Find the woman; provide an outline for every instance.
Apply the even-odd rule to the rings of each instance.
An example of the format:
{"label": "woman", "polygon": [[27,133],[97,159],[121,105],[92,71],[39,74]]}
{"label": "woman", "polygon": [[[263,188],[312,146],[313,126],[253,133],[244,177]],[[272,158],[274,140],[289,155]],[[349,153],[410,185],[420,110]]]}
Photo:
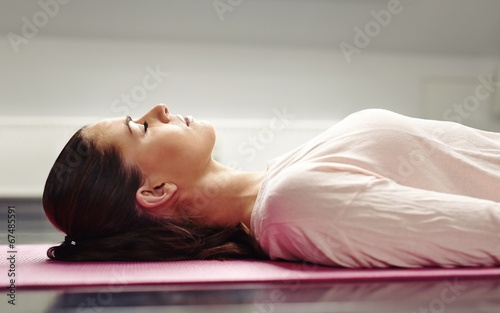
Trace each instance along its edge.
{"label": "woman", "polygon": [[269,162],[265,172],[241,172],[225,167],[211,158],[216,133],[209,123],[171,113],[162,103],[139,119],[123,118],[105,120],[81,129],[70,140],[55,162],[47,180],[43,197],[44,209],[50,221],[68,237],[61,245],[49,249],[48,256],[53,259],[72,261],[95,260],[160,260],[245,258],[298,260],[334,266],[357,267],[495,266],[500,264],[500,134],[477,130],[455,123],[417,119],[378,109],[365,110],[351,115],[312,140]]}

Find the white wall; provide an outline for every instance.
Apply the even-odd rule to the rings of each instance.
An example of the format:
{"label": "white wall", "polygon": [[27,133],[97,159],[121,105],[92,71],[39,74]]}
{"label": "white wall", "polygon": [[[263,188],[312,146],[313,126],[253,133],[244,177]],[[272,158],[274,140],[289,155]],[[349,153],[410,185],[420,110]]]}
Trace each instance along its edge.
{"label": "white wall", "polygon": [[[354,57],[350,65],[338,50],[309,47],[286,47],[224,44],[174,43],[56,39],[52,38],[38,38],[18,55],[0,58],[0,66],[3,70],[0,80],[0,101],[3,115],[68,116],[87,116],[110,117],[129,113],[135,115],[141,114],[155,103],[164,102],[172,106],[174,111],[212,118],[260,118],[270,116],[271,108],[285,106],[304,119],[324,119],[337,118],[359,109],[370,107],[382,107],[411,115],[422,115],[421,94],[422,81],[429,78],[471,79],[494,72],[499,58],[440,55],[397,54],[364,52]],[[156,87],[144,94],[139,92],[149,69],[163,72]],[[123,94],[129,95],[139,103],[135,108],[120,99]],[[154,80],[148,81],[147,85],[157,84]],[[8,50],[7,42],[0,48]]]}
{"label": "white wall", "polygon": [[[368,107],[382,107],[412,116],[441,118],[458,101],[462,101],[479,83],[478,77],[486,77],[495,71],[498,59],[486,58],[416,55],[362,54],[349,65],[342,55],[336,51],[308,48],[292,49],[283,47],[201,44],[184,44],[112,42],[85,40],[67,40],[39,38],[21,57],[2,59],[0,64],[8,75],[2,75],[0,98],[3,115],[0,119],[0,138],[2,142],[0,196],[36,197],[40,196],[47,173],[55,158],[69,137],[79,126],[105,117],[127,115],[140,116],[155,103],[164,102],[170,105],[172,111],[212,120],[219,126],[219,138],[215,156],[223,162],[230,162],[245,170],[265,169],[265,161],[305,140],[351,112]],[[149,68],[157,67],[170,74],[151,91],[138,107],[132,108],[121,102],[113,110],[112,103],[124,93],[132,93],[136,86],[141,86]],[[277,115],[276,110],[289,115],[290,122],[284,132],[273,132],[273,140],[262,150],[256,150],[254,154],[241,147],[249,136],[257,136],[268,127],[269,121]],[[499,118],[487,113],[493,94],[464,122],[475,122],[477,127],[498,130]],[[441,84],[460,96],[440,102],[443,98]],[[95,58],[86,58],[89,53],[96,54]]]}

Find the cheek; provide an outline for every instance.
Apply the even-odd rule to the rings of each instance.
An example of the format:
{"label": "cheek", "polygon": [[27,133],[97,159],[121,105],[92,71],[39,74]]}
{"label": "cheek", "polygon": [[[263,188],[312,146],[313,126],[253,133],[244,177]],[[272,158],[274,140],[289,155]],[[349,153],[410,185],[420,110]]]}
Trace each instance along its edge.
{"label": "cheek", "polygon": [[165,158],[163,150],[152,142],[150,143],[137,146],[130,150],[129,156],[131,161],[137,165],[145,175],[147,175],[158,171]]}
{"label": "cheek", "polygon": [[206,126],[196,132],[189,133],[177,132],[171,132],[157,135],[155,139],[142,146],[139,156],[141,163],[145,165],[150,169],[157,167],[167,168],[173,170],[178,167],[192,166],[194,162],[211,155],[212,150],[215,143],[215,133],[212,125],[204,125]]}

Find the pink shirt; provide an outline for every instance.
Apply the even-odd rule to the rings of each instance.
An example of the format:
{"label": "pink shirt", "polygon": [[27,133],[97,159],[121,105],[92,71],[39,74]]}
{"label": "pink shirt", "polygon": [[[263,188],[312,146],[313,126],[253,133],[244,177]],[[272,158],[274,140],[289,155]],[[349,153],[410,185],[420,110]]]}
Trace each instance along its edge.
{"label": "pink shirt", "polygon": [[456,123],[412,118],[381,109],[369,109],[352,114],[325,132],[294,150],[269,162],[267,172],[251,216],[251,232],[272,259],[303,260],[328,265],[350,267],[364,267],[485,266],[500,265],[500,134],[473,129]]}

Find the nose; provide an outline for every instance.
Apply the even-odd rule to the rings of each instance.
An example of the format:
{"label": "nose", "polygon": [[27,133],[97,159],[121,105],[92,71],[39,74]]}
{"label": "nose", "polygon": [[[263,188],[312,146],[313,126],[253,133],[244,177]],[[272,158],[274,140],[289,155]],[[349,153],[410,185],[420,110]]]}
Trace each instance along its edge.
{"label": "nose", "polygon": [[169,109],[168,109],[167,105],[163,104],[159,104],[152,108],[149,112],[144,115],[141,119],[142,120],[148,121],[148,123],[150,123],[154,120],[158,120],[162,123],[169,123],[170,119]]}

